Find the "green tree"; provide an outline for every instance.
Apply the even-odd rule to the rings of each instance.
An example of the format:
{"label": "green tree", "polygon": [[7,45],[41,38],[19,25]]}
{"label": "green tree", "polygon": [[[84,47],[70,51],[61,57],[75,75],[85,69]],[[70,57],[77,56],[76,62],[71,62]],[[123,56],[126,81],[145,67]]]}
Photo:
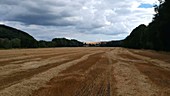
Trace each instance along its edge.
{"label": "green tree", "polygon": [[11,40],[12,46],[12,48],[20,48],[21,46],[21,40],[17,38]]}
{"label": "green tree", "polygon": [[2,39],[1,37],[0,42],[0,48],[4,48],[7,49],[12,48],[12,44],[10,40],[6,38],[4,39],[5,38]]}
{"label": "green tree", "polygon": [[160,4],[155,6],[155,10],[156,14],[154,16],[153,21],[146,27],[147,26],[143,27],[141,25],[133,30],[131,34],[123,41],[123,46],[133,48],[144,48],[157,50],[161,50],[170,51],[170,0],[165,0],[165,2],[164,2],[161,0],[159,0]]}

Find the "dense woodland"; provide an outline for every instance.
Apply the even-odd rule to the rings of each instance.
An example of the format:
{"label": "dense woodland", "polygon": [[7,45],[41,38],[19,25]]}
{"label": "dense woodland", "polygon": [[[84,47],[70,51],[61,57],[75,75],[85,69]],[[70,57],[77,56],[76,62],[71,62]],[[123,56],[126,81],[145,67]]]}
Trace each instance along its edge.
{"label": "dense woodland", "polygon": [[38,41],[35,39],[30,35],[24,32],[14,28],[9,27],[4,25],[0,25],[0,48],[6,48],[4,49],[11,48],[38,48],[57,47],[73,47],[90,46],[95,47],[93,46],[106,47],[125,47],[130,48],[147,49],[162,50],[166,51],[170,51],[170,0],[164,0],[166,1],[159,0],[160,4],[161,5],[155,5],[155,14],[152,22],[147,26],[143,24],[140,25],[133,30],[129,36],[128,36],[123,40],[106,42],[102,42],[99,44],[90,44],[88,45],[84,43],[73,39],[71,40],[69,40],[65,38],[55,38],[51,41],[46,41],[42,40]]}
{"label": "dense woodland", "polygon": [[128,36],[123,40],[117,41],[113,41],[107,42],[103,44],[100,44],[100,46],[109,47],[124,47],[128,48],[143,49],[150,49],[157,50],[170,51],[170,0],[164,0],[166,1],[159,0],[160,4],[161,5],[155,5],[155,14],[152,22],[147,26],[143,24],[140,25],[133,30],[129,36]]}
{"label": "dense woodland", "polygon": [[125,40],[124,39],[122,44],[124,47],[133,48],[139,48],[148,49],[161,50],[170,51],[170,0],[167,0],[163,1],[159,0],[160,4],[159,6],[155,5],[155,10],[156,14],[155,14],[152,22],[147,26],[146,26],[142,24],[140,25],[132,31],[132,32]]}

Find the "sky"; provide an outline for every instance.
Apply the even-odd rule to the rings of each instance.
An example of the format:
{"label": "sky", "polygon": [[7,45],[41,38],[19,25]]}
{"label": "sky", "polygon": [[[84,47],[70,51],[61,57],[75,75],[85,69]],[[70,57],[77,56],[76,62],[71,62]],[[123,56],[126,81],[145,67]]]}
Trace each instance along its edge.
{"label": "sky", "polygon": [[70,39],[75,39],[85,42],[110,41],[108,40],[119,40],[123,39],[130,34],[133,29],[141,24],[145,24],[148,25],[152,20],[154,12],[153,5],[157,3],[157,0],[0,0],[0,24],[4,24],[24,31],[28,33],[38,40],[45,40],[49,41],[55,38],[60,38],[64,37]]}

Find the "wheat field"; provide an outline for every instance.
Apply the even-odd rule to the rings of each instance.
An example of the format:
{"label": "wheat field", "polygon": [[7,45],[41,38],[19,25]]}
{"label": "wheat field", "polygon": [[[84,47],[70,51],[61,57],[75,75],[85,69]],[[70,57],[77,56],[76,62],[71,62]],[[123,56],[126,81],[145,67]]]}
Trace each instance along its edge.
{"label": "wheat field", "polygon": [[58,48],[24,49],[0,50],[0,96],[170,96],[170,53],[152,51],[150,50],[138,50],[122,48],[103,48],[97,47],[95,48],[84,47],[80,48]]}

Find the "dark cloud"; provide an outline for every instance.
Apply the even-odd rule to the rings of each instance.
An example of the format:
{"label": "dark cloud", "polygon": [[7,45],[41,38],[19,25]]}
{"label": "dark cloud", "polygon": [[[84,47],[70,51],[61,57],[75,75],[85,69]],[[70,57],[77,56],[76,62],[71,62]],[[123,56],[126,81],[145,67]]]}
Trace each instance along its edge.
{"label": "dark cloud", "polygon": [[[91,38],[90,34],[97,38],[104,36],[109,38],[113,37],[110,35],[116,35],[113,39],[121,36],[121,38],[126,36],[133,28],[137,26],[141,23],[149,23],[152,18],[152,9],[138,8],[139,5],[143,3],[150,4],[154,1],[152,0],[131,0],[129,3],[129,0],[0,0],[0,22],[5,22],[5,23],[22,29],[29,32],[34,35],[38,38],[52,38],[56,36],[63,37],[71,37],[77,38],[83,34],[85,36]],[[38,32],[45,32],[43,33],[36,33]],[[144,18],[145,15],[148,18]]]}
{"label": "dark cloud", "polygon": [[65,19],[64,14],[63,16],[61,15],[62,16],[57,16],[45,14],[19,14],[21,15],[17,15],[7,20],[13,21],[22,22],[29,25],[33,24],[38,25],[42,25],[46,26],[44,25],[51,26],[67,26],[74,25],[74,22],[71,22]]}
{"label": "dark cloud", "polygon": [[17,0],[1,0],[0,2],[1,6],[2,4],[7,5],[17,5],[19,1]]}

